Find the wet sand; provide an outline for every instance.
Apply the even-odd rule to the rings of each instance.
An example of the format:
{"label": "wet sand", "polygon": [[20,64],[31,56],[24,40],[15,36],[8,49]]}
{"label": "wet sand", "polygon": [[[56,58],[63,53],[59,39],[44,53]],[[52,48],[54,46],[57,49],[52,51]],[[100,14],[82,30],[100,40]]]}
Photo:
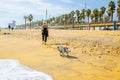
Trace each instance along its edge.
{"label": "wet sand", "polygon": [[[50,34],[48,40],[47,45],[42,44],[40,30],[20,30],[10,31],[2,30],[0,33],[0,59],[15,59],[19,60],[21,64],[28,66],[39,71],[44,72],[52,76],[54,80],[120,80],[120,35],[120,31],[91,31],[71,30],[49,30]],[[57,47],[59,45],[67,46],[71,51],[69,56],[61,57],[58,52]],[[11,34],[3,34],[6,33],[6,32]]]}

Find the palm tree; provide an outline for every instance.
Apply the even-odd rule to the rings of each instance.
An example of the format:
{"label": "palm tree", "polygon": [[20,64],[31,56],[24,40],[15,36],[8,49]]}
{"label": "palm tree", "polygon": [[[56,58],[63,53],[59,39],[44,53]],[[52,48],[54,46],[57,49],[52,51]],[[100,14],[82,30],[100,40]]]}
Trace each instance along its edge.
{"label": "palm tree", "polygon": [[74,18],[75,13],[76,12],[72,11],[69,13],[70,19],[70,23],[74,24],[75,16]]}
{"label": "palm tree", "polygon": [[117,13],[118,19],[119,22],[120,20],[120,0],[118,0],[117,4],[118,3]]}
{"label": "palm tree", "polygon": [[99,13],[98,9],[94,9],[93,12],[93,14],[95,18],[95,22],[98,22],[98,13]]}
{"label": "palm tree", "polygon": [[[95,18],[95,22],[99,22],[98,21],[99,12],[98,9],[94,9],[93,12],[93,14]],[[95,27],[92,28],[95,30]]]}
{"label": "palm tree", "polygon": [[81,12],[78,17],[79,22],[81,19],[82,21],[83,15]]}
{"label": "palm tree", "polygon": [[111,13],[109,9],[108,11],[106,11],[109,18],[110,20]]}
{"label": "palm tree", "polygon": [[108,5],[109,7],[109,9],[111,13],[111,21],[113,21],[113,15],[115,11],[115,6],[116,8],[115,3],[114,1],[110,1]]}
{"label": "palm tree", "polygon": [[52,19],[47,19],[46,22],[49,26],[50,23],[50,20]]}
{"label": "palm tree", "polygon": [[100,9],[100,10],[102,14],[101,17],[102,15],[102,19],[104,14],[106,10],[106,9],[103,5]]}
{"label": "palm tree", "polygon": [[65,24],[68,24],[69,15],[67,14],[65,14]]}
{"label": "palm tree", "polygon": [[104,20],[102,18],[102,11],[99,11],[98,13],[99,19],[100,17],[99,21],[100,21]]}
{"label": "palm tree", "polygon": [[65,14],[61,15],[61,24],[64,25],[65,25],[65,15],[63,15]]}
{"label": "palm tree", "polygon": [[52,19],[53,25],[55,22],[55,17],[53,17]]}
{"label": "palm tree", "polygon": [[120,0],[118,0],[118,1],[117,4],[118,2],[118,7],[120,7]]}
{"label": "palm tree", "polygon": [[60,19],[60,25],[63,25],[63,15],[61,15],[59,21]]}
{"label": "palm tree", "polygon": [[120,21],[120,7],[118,7],[117,10],[118,21]]}
{"label": "palm tree", "polygon": [[93,22],[94,16],[93,14],[90,15],[91,19],[91,22]]}
{"label": "palm tree", "polygon": [[43,24],[43,20],[39,20],[35,23],[39,26],[41,26]]}
{"label": "palm tree", "polygon": [[78,10],[75,11],[77,18],[77,23],[79,23],[79,19],[78,18],[80,14],[80,11]]}
{"label": "palm tree", "polygon": [[86,10],[84,9],[82,9],[83,19],[84,21],[85,19],[85,14]]}
{"label": "palm tree", "polygon": [[[51,26],[55,24],[55,17],[49,18],[48,20],[50,20],[48,21]],[[50,21],[50,22],[49,21]]]}
{"label": "palm tree", "polygon": [[48,25],[51,25],[52,23],[52,18],[49,18],[48,21],[49,22]]}
{"label": "palm tree", "polygon": [[56,18],[56,24],[58,24],[59,25],[61,21],[60,16],[59,16],[57,17]]}
{"label": "palm tree", "polygon": [[33,19],[33,17],[31,13],[28,17],[28,19],[30,23],[30,29],[31,27],[31,22]]}
{"label": "palm tree", "polygon": [[104,18],[104,22],[108,22],[110,18],[107,14]]}
{"label": "palm tree", "polygon": [[25,22],[25,30],[26,28],[26,22],[28,17],[26,16],[24,16]]}
{"label": "palm tree", "polygon": [[73,17],[74,17],[75,12],[73,11],[70,12],[72,18]]}
{"label": "palm tree", "polygon": [[89,9],[86,10],[86,15],[88,18],[88,24],[89,22],[89,18],[91,14],[91,10]]}

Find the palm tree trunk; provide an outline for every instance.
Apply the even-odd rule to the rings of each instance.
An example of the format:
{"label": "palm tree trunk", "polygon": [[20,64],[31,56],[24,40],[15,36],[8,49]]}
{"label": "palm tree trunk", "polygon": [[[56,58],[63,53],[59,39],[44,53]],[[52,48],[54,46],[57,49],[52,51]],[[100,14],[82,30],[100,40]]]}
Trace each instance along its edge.
{"label": "palm tree trunk", "polygon": [[95,17],[95,22],[98,22],[97,17]]}
{"label": "palm tree trunk", "polygon": [[25,20],[25,30],[26,28],[26,18]]}
{"label": "palm tree trunk", "polygon": [[79,23],[79,19],[77,17],[77,23]]}
{"label": "palm tree trunk", "polygon": [[31,28],[31,20],[30,22],[30,30]]}
{"label": "palm tree trunk", "polygon": [[112,22],[113,20],[113,13],[112,11],[111,20]]}
{"label": "palm tree trunk", "polygon": [[89,22],[89,15],[88,17],[88,24]]}

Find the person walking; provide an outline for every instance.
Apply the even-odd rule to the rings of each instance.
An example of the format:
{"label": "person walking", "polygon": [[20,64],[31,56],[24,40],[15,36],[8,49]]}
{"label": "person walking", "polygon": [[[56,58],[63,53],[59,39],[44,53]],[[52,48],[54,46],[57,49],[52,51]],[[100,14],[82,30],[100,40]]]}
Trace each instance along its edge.
{"label": "person walking", "polygon": [[8,26],[9,32],[11,28],[11,27],[9,24]]}
{"label": "person walking", "polygon": [[45,22],[42,27],[42,38],[43,44],[46,44],[47,40],[47,38],[49,35],[48,31],[48,27]]}

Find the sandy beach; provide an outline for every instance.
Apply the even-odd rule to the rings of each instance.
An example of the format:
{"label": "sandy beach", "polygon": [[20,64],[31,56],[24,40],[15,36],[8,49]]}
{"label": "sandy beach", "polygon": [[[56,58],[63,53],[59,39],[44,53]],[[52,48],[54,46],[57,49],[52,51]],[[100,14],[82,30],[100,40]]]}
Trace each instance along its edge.
{"label": "sandy beach", "polygon": [[[53,80],[120,80],[120,35],[120,31],[97,31],[91,30],[92,31],[85,30],[87,31],[77,30],[49,30],[49,34],[48,41],[46,45],[42,44],[41,37],[41,31],[39,30],[13,30],[15,31],[2,30],[0,33],[0,59],[15,59],[19,60],[21,64],[28,66],[38,71],[44,72],[52,76]],[[69,54],[69,56],[61,57],[56,47],[60,45],[65,46],[67,46],[71,51]],[[3,34],[6,33],[6,32],[11,34]]]}

